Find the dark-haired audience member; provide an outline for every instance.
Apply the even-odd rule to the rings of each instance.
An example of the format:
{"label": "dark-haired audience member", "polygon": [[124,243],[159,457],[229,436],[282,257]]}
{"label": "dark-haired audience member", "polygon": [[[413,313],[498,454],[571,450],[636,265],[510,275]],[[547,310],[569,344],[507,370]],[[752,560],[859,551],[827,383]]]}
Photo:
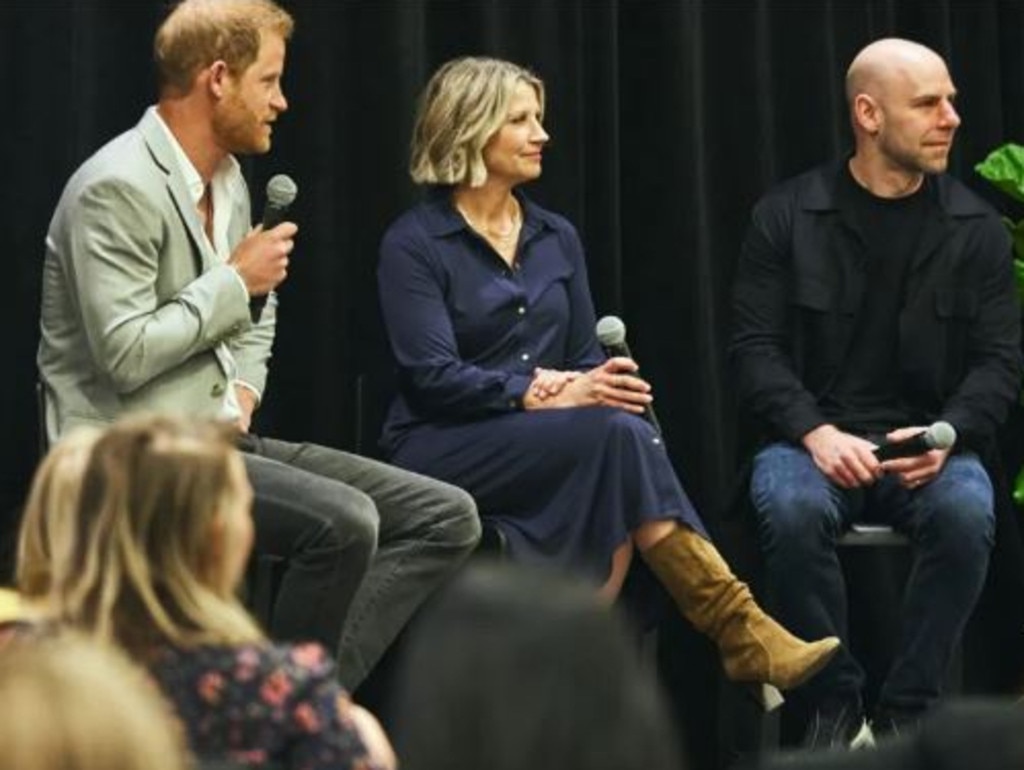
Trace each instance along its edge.
{"label": "dark-haired audience member", "polygon": [[[334,664],[319,644],[281,645],[270,644],[235,597],[253,540],[252,493],[240,455],[220,425],[163,416],[135,416],[115,423],[96,441],[82,480],[76,526],[64,569],[52,569],[44,611],[58,623],[120,647],[148,670],[172,703],[186,729],[190,747],[197,756],[310,770],[395,766],[393,753],[374,717],[352,703],[337,682]],[[24,551],[21,574],[43,574],[45,567],[34,562],[40,552]]]}
{"label": "dark-haired audience member", "polygon": [[23,639],[11,642],[0,650],[0,770],[184,770],[188,766],[180,728],[168,705],[144,674],[117,650],[71,634],[58,637]]}
{"label": "dark-haired audience member", "polygon": [[[957,93],[942,57],[922,45],[901,39],[882,39],[860,50],[847,72],[846,91],[855,144],[854,154],[783,183],[757,203],[740,259],[734,298],[736,320],[731,352],[740,399],[760,421],[767,439],[754,458],[750,492],[766,564],[766,586],[780,619],[802,636],[847,635],[846,594],[835,545],[845,528],[866,517],[893,525],[912,539],[914,554],[895,659],[885,678],[873,722],[875,732],[907,730],[936,702],[954,649],[983,586],[994,536],[993,487],[980,458],[993,449],[995,434],[1020,392],[1020,308],[1013,277],[1010,239],[997,213],[944,171],[960,119],[954,104]],[[804,743],[811,747],[865,744],[872,738],[861,699],[865,673],[846,647],[802,692],[813,712]],[[906,439],[939,419],[952,425],[959,438],[952,450],[936,448],[911,457],[880,462],[874,451],[880,443]]]}
{"label": "dark-haired audience member", "polygon": [[499,565],[473,564],[431,605],[412,635],[400,670],[396,740],[405,770],[682,770],[684,765],[655,676],[639,661],[636,646],[617,614],[595,595],[591,586],[565,576],[507,562]]}
{"label": "dark-haired audience member", "polygon": [[785,690],[807,680],[831,658],[839,644],[833,636],[809,644],[796,638],[765,614],[722,559],[676,477],[659,435],[640,415],[651,401],[650,386],[636,375],[637,365],[626,357],[605,358],[598,344],[582,246],[571,223],[531,202],[518,188],[541,175],[541,158],[549,136],[543,128],[544,86],[534,74],[508,61],[466,57],[445,63],[431,78],[422,95],[412,142],[412,180],[432,186],[428,199],[399,218],[383,237],[378,277],[383,315],[400,374],[400,391],[387,420],[382,441],[394,464],[459,485],[474,496],[483,515],[502,530],[515,560],[553,565],[590,577],[608,598],[617,596],[635,550],[639,552],[691,622],[718,644],[726,674],[736,681],[769,683]]}

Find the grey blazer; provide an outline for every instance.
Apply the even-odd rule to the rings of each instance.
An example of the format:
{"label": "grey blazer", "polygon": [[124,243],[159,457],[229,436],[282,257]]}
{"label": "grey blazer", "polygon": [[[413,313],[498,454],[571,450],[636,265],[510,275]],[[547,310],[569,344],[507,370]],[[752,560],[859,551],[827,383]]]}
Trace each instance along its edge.
{"label": "grey blazer", "polygon": [[[77,424],[104,424],[129,411],[156,410],[217,417],[223,407],[228,377],[214,350],[221,341],[227,344],[237,364],[236,377],[263,391],[274,334],[276,299],[271,295],[258,324],[251,324],[247,297],[232,269],[221,261],[209,246],[185,183],[174,162],[174,150],[152,107],[136,126],[103,146],[77,170],[65,187],[48,229],[42,286],[41,339],[37,360],[46,395],[48,432],[53,439]],[[250,202],[244,179],[236,170],[228,239],[232,250],[251,228]]]}

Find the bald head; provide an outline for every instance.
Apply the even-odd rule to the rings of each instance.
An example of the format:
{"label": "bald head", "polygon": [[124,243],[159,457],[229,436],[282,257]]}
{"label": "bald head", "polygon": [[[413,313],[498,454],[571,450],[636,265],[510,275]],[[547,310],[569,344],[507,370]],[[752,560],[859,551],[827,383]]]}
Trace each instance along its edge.
{"label": "bald head", "polygon": [[946,73],[945,61],[935,52],[921,44],[900,38],[886,38],[871,43],[859,52],[848,69],[846,79],[846,95],[848,103],[852,106],[857,95],[866,94],[876,99],[883,99],[895,85],[917,77],[921,73],[939,68]]}
{"label": "bald head", "polygon": [[856,56],[849,68],[846,81],[847,96],[856,147],[851,168],[858,180],[870,190],[895,194],[916,189],[921,183],[923,174],[945,172],[955,132],[961,122],[954,106],[956,91],[945,63],[937,53],[918,43],[896,38],[887,38],[871,43]]}

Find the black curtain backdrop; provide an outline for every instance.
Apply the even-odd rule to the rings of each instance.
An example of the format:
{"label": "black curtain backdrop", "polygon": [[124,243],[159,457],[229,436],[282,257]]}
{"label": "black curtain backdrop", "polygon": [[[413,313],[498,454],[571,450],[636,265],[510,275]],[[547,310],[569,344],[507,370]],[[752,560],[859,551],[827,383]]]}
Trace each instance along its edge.
{"label": "black curtain backdrop", "polygon": [[[847,150],[849,139],[842,89],[844,70],[855,52],[874,38],[895,34],[924,42],[945,56],[960,92],[962,121],[951,170],[1003,209],[1007,204],[971,171],[990,149],[1006,140],[1024,141],[1024,2],[1005,0],[283,0],[298,22],[284,81],[290,109],[277,125],[272,153],[244,162],[259,212],[265,180],[278,171],[290,173],[301,187],[293,213],[301,228],[290,277],[281,292],[282,310],[269,387],[256,427],[265,434],[351,448],[354,441],[356,378],[388,360],[376,304],[375,271],[378,240],[389,222],[418,198],[405,170],[415,97],[434,67],[456,55],[481,54],[508,58],[533,68],[548,84],[547,127],[553,138],[542,179],[528,189],[530,196],[576,222],[586,246],[597,313],[619,313],[629,325],[631,344],[655,390],[670,450],[686,486],[715,528],[735,477],[737,420],[724,353],[729,327],[729,290],[751,204],[773,183]],[[5,421],[0,512],[10,531],[36,458],[35,367],[40,271],[47,223],[66,178],[96,147],[135,123],[153,99],[150,43],[166,5],[154,0],[9,0],[0,6],[0,83],[7,110],[0,133],[0,203],[5,235],[7,356],[1,391]]]}

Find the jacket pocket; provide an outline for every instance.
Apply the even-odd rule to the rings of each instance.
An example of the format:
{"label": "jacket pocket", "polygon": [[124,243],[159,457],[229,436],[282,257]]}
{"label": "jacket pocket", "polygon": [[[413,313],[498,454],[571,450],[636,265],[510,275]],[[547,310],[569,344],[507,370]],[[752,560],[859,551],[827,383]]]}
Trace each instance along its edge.
{"label": "jacket pocket", "polygon": [[830,287],[823,283],[804,279],[794,284],[790,300],[791,322],[791,353],[798,374],[804,384],[812,393],[820,394],[837,372],[852,322],[852,315],[837,312]]}
{"label": "jacket pocket", "polygon": [[973,290],[950,289],[941,289],[936,291],[935,298],[935,310],[938,317],[943,320],[964,322],[977,318],[979,306],[977,294]]}
{"label": "jacket pocket", "polygon": [[962,377],[967,358],[968,341],[972,324],[977,319],[979,312],[979,299],[977,293],[972,290],[950,288],[937,290],[935,296],[935,314],[939,325],[938,334],[933,334],[934,356],[934,364],[942,375],[941,392],[948,393]]}
{"label": "jacket pocket", "polygon": [[791,304],[812,311],[825,313],[832,309],[831,293],[828,287],[821,283],[810,281],[799,281],[794,285]]}

